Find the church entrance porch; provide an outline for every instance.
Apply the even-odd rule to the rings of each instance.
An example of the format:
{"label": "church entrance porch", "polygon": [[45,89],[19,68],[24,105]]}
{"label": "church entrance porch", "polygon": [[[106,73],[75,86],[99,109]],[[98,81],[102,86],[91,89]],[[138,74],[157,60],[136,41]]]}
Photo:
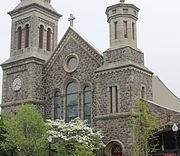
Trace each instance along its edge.
{"label": "church entrance porch", "polygon": [[176,156],[176,152],[180,153],[180,131],[177,132],[177,148],[176,146],[176,142],[174,132],[170,129],[168,129],[168,130],[160,132],[159,133],[155,135],[155,139],[156,138],[154,142],[155,145],[159,145],[157,147],[157,151],[149,156]]}
{"label": "church entrance porch", "polygon": [[104,150],[105,153],[102,155],[99,156],[123,156],[124,154],[123,155],[124,151],[124,147],[122,143],[118,140],[113,140],[115,141],[110,141],[106,146]]}

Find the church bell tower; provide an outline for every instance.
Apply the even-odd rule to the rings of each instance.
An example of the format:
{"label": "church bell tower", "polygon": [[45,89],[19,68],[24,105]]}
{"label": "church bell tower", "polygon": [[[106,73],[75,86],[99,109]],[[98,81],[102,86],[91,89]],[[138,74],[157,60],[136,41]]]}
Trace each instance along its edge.
{"label": "church bell tower", "polygon": [[120,0],[120,3],[116,4],[117,5],[110,6],[106,9],[107,19],[109,24],[110,36],[110,47],[111,51],[113,49],[122,48],[127,46],[137,49],[137,37],[136,24],[138,17],[139,7],[138,9],[135,5],[131,4],[124,3],[124,0]]}
{"label": "church bell tower", "polygon": [[13,10],[8,13],[11,17],[12,21],[11,36],[11,41],[10,58],[1,64],[3,72],[2,107],[2,114],[11,114],[15,113],[16,107],[23,103],[33,104],[37,106],[38,110],[43,113],[44,96],[43,81],[43,70],[45,62],[48,60],[57,44],[58,25],[58,21],[61,16],[51,5],[51,0],[22,0]]}
{"label": "church bell tower", "polygon": [[46,60],[48,57],[52,52],[56,46],[57,44],[58,19],[62,16],[61,15],[57,13],[50,3],[50,0],[21,0],[20,4],[13,10],[8,13],[11,16],[12,20],[11,44],[11,49],[10,56],[13,57],[19,58],[24,57],[22,58],[34,56],[38,57],[44,60]]}

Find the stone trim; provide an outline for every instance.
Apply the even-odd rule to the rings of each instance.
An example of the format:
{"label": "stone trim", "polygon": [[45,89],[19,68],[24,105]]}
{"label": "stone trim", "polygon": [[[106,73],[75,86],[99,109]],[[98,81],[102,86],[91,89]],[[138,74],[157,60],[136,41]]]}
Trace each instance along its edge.
{"label": "stone trim", "polygon": [[[36,63],[40,65],[44,65],[44,60],[39,59],[35,57],[31,57],[23,59],[12,61],[14,60],[8,60],[2,64],[1,65],[3,69],[4,70],[14,67],[25,65],[29,63]],[[17,64],[18,63],[20,64]]]}
{"label": "stone trim", "polygon": [[121,118],[125,118],[133,114],[130,112],[124,112],[122,113],[116,113],[103,115],[99,115],[95,116],[95,119],[98,120],[104,120],[109,119],[107,120],[112,119]]}
{"label": "stone trim", "polygon": [[47,13],[47,14],[51,14],[52,16],[56,15],[56,18],[58,18],[62,17],[62,15],[53,10],[50,10],[50,9],[40,5],[36,3],[32,3],[32,4],[19,8],[16,9],[7,13],[11,16],[16,16],[14,15],[19,14],[20,11],[24,12],[30,9],[32,9],[37,8],[35,9],[40,10]]}
{"label": "stone trim", "polygon": [[121,67],[116,67],[109,69],[102,70],[96,71],[94,72],[98,75],[96,76],[103,75],[111,73],[115,73],[120,71],[133,70],[141,73],[147,75],[152,76],[153,73],[151,71],[147,71],[147,70],[140,67],[138,67],[132,64],[128,64],[130,65],[119,66]]}
{"label": "stone trim", "polygon": [[20,100],[12,102],[7,102],[2,104],[1,107],[4,108],[14,106],[18,106],[19,104],[26,103],[31,103],[36,104],[37,103],[43,105],[44,104],[44,100],[30,99],[26,99],[24,100]]}

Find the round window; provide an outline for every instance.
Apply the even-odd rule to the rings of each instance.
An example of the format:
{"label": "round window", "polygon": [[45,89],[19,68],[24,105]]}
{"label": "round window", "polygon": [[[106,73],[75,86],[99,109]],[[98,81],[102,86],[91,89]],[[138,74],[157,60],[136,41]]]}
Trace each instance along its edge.
{"label": "round window", "polygon": [[78,65],[78,59],[77,55],[73,54],[72,54],[68,56],[67,57],[65,60],[64,68],[66,70],[64,71],[71,72],[75,71]]}

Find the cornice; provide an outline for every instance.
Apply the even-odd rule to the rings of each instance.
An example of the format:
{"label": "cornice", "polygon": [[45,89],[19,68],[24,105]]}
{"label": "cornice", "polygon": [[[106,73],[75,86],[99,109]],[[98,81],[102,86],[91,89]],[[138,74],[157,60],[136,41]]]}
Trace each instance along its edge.
{"label": "cornice", "polygon": [[107,69],[99,69],[95,71],[96,75],[98,76],[107,74],[116,73],[121,71],[121,72],[123,71],[132,70],[136,71],[140,73],[142,73],[146,75],[152,76],[153,74],[154,73],[142,67],[137,66],[133,64],[125,64],[127,65],[117,66],[119,67],[114,67]]}
{"label": "cornice", "polygon": [[19,106],[17,105],[25,103],[34,104],[38,104],[36,103],[43,105],[44,103],[44,101],[43,100],[31,99],[24,99],[26,100],[21,100],[10,102],[3,103],[1,104],[1,108],[4,108],[14,106]]}

